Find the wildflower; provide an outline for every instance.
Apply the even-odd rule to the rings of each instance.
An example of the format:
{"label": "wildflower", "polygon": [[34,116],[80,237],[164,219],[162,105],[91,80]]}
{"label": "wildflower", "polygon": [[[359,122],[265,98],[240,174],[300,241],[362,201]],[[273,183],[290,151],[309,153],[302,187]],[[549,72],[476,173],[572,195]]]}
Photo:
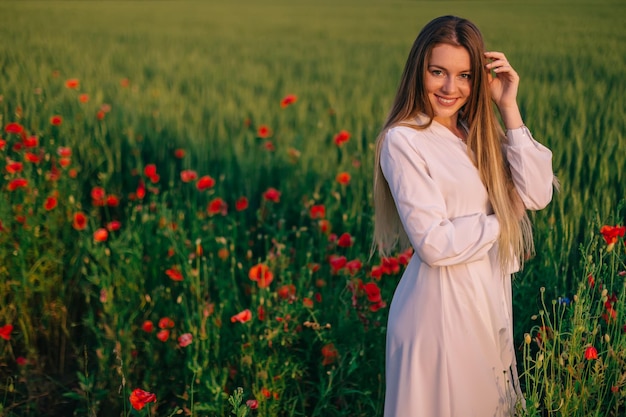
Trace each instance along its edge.
{"label": "wildflower", "polygon": [[16,358],[16,364],[19,366],[24,366],[28,364],[28,359],[22,356],[20,356]]}
{"label": "wildflower", "polygon": [[235,209],[238,211],[242,211],[248,208],[248,200],[245,196],[241,196],[236,202],[235,205]]}
{"label": "wildflower", "polygon": [[286,284],[277,289],[277,295],[282,299],[286,299],[293,298],[295,297],[296,289],[294,285],[292,284]]}
{"label": "wildflower", "polygon": [[313,308],[314,304],[313,300],[307,297],[304,297],[303,299],[303,303],[304,307],[309,308]]}
{"label": "wildflower", "polygon": [[257,131],[257,135],[259,138],[266,139],[270,137],[271,137],[272,133],[271,129],[266,125],[260,125]]}
{"label": "wildflower", "polygon": [[29,181],[23,178],[16,178],[9,182],[8,187],[8,191],[13,191],[19,188],[23,188],[27,187]]}
{"label": "wildflower", "polygon": [[127,78],[124,78],[120,80],[120,86],[123,88],[127,88],[129,86],[130,82],[131,81]]}
{"label": "wildflower", "polygon": [[381,296],[380,289],[377,284],[373,282],[368,282],[370,283],[365,284],[363,288],[366,294],[369,301],[373,303],[376,303],[381,301]]}
{"label": "wildflower", "polygon": [[591,346],[588,346],[585,351],[584,354],[585,359],[590,360],[594,360],[598,359],[598,353],[595,347]]}
{"label": "wildflower", "polygon": [[181,272],[178,267],[174,267],[166,270],[165,272],[166,274],[171,280],[176,281],[183,281],[183,276]]}
{"label": "wildflower", "polygon": [[170,329],[174,327],[175,325],[174,321],[171,318],[167,317],[163,317],[159,320],[158,324],[158,327],[161,329]]}
{"label": "wildflower", "polygon": [[325,219],[323,219],[318,222],[318,226],[321,232],[323,233],[327,233],[330,231],[331,227],[331,225],[329,221]]}
{"label": "wildflower", "polygon": [[381,259],[383,270],[385,274],[390,275],[396,274],[400,271],[400,267],[398,259],[394,257],[386,257]]}
{"label": "wildflower", "polygon": [[38,146],[39,145],[39,141],[37,136],[32,135],[23,139],[23,143],[24,147],[29,148],[34,148]]}
{"label": "wildflower", "polygon": [[281,193],[279,191],[274,188],[270,187],[264,192],[263,197],[265,200],[275,202],[273,203],[278,203],[280,200]]}
{"label": "wildflower", "polygon": [[297,96],[292,94],[289,94],[282,99],[280,104],[281,108],[284,108],[290,105],[295,103],[297,100]]}
{"label": "wildflower", "polygon": [[265,149],[271,152],[275,151],[275,147],[273,143],[274,142],[267,140],[264,145]]}
{"label": "wildflower", "polygon": [[337,360],[338,356],[338,352],[333,343],[328,343],[322,347],[321,351],[323,358],[322,365],[324,366],[329,365],[333,363]]}
{"label": "wildflower", "polygon": [[57,148],[57,155],[61,157],[65,157],[67,158],[71,157],[72,153],[72,152],[71,148],[61,146]]}
{"label": "wildflower", "polygon": [[102,110],[98,110],[96,114],[96,118],[99,120],[103,120],[107,113]]}
{"label": "wildflower", "polygon": [[199,191],[204,191],[204,190],[212,188],[215,184],[215,180],[210,176],[206,175],[197,180],[196,187]]}
{"label": "wildflower", "polygon": [[379,280],[382,278],[383,272],[383,267],[379,265],[375,265],[374,267],[373,265],[370,271],[370,277],[375,278],[373,279]]}
{"label": "wildflower", "polygon": [[90,99],[89,95],[84,93],[79,95],[79,101],[82,103],[88,103]]}
{"label": "wildflower", "polygon": [[18,123],[12,122],[13,123],[8,123],[5,127],[5,132],[11,134],[20,134],[24,132],[24,127]]}
{"label": "wildflower", "polygon": [[95,206],[104,206],[106,193],[104,189],[101,187],[93,187],[90,194],[92,200],[92,204]]}
{"label": "wildflower", "polygon": [[198,177],[196,171],[192,170],[182,170],[180,174],[181,181],[185,183],[188,183],[197,179]]}
{"label": "wildflower", "polygon": [[93,237],[94,241],[99,242],[103,242],[107,240],[108,236],[108,230],[104,228],[99,228],[94,232]]}
{"label": "wildflower", "polygon": [[343,247],[348,248],[346,247],[351,247],[353,243],[353,240],[352,236],[348,233],[343,233],[339,238],[337,242],[338,247]]}
{"label": "wildflower", "polygon": [[321,205],[312,205],[309,211],[310,217],[312,219],[321,219],[325,217],[325,206],[320,204]]}
{"label": "wildflower", "polygon": [[180,148],[178,148],[174,150],[174,156],[178,159],[182,159],[184,158],[186,153],[184,149]]}
{"label": "wildflower", "polygon": [[50,122],[53,126],[57,126],[61,125],[63,120],[61,115],[55,115],[50,118]]}
{"label": "wildflower", "polygon": [[10,174],[14,174],[17,173],[22,172],[23,168],[23,164],[21,162],[9,161],[5,167],[6,171]]}
{"label": "wildflower", "polygon": [[351,276],[357,273],[362,267],[362,263],[360,260],[356,259],[348,262],[347,262],[345,266]]}
{"label": "wildflower", "polygon": [[86,215],[82,212],[76,212],[73,217],[73,223],[72,225],[75,230],[83,230],[86,228],[87,224],[87,220]]}
{"label": "wildflower", "polygon": [[340,132],[335,135],[334,140],[335,144],[339,147],[340,147],[349,140],[351,136],[349,132],[345,130],[341,130]]}
{"label": "wildflower", "polygon": [[593,275],[591,274],[590,273],[587,277],[587,279],[588,283],[591,288],[594,288],[595,284],[595,279]]}
{"label": "wildflower", "polygon": [[336,182],[337,182],[342,185],[347,185],[350,183],[351,177],[349,173],[345,172],[340,172],[342,173],[337,174],[336,178]]}
{"label": "wildflower", "polygon": [[619,237],[624,237],[626,230],[626,226],[611,226],[605,225],[599,230],[605,240],[607,244],[607,251],[611,251],[618,240]]}
{"label": "wildflower", "polygon": [[222,261],[227,260],[230,254],[229,250],[226,248],[220,248],[218,251],[217,255],[219,259],[221,259]]}
{"label": "wildflower", "polygon": [[132,407],[136,410],[140,410],[150,402],[155,403],[157,402],[156,395],[153,393],[148,392],[138,388],[131,392],[129,399]]}
{"label": "wildflower", "polygon": [[113,194],[106,196],[106,205],[110,207],[115,207],[119,206],[119,198],[115,195],[111,195]]}
{"label": "wildflower", "polygon": [[155,164],[147,164],[144,168],[144,175],[149,178],[151,178],[157,175],[157,169]]}
{"label": "wildflower", "polygon": [[347,260],[345,256],[330,255],[329,260],[330,265],[331,267],[332,273],[336,274],[337,273],[346,266],[347,262]]}
{"label": "wildflower", "polygon": [[266,316],[266,313],[264,307],[261,305],[259,305],[257,309],[257,314],[258,320],[262,321],[265,320]]}
{"label": "wildflower", "polygon": [[7,341],[11,339],[11,334],[13,330],[13,325],[11,324],[5,324],[4,326],[0,327],[0,338],[7,340]]}
{"label": "wildflower", "polygon": [[144,332],[149,333],[153,332],[154,328],[154,325],[152,321],[150,320],[145,320],[142,324],[142,326],[141,327]]}
{"label": "wildflower", "polygon": [[156,333],[156,338],[162,342],[166,342],[169,339],[170,335],[170,330],[164,329],[163,329]]}
{"label": "wildflower", "polygon": [[53,209],[57,206],[57,199],[54,197],[47,197],[46,202],[45,200],[44,206],[45,210],[49,211]]}
{"label": "wildflower", "polygon": [[79,80],[75,78],[71,79],[66,80],[65,84],[66,88],[73,89],[75,89],[79,87]]}
{"label": "wildflower", "polygon": [[227,216],[227,209],[228,207],[226,203],[222,198],[216,197],[208,203],[207,210],[208,214],[211,216],[219,214],[223,216]]}
{"label": "wildflower", "polygon": [[257,282],[258,288],[266,288],[270,285],[273,280],[273,274],[267,265],[260,263],[250,268],[248,276],[253,281]]}
{"label": "wildflower", "polygon": [[191,344],[192,342],[193,337],[191,333],[185,333],[178,337],[178,340],[179,346],[184,348],[185,347]]}
{"label": "wildflower", "polygon": [[255,399],[250,399],[246,401],[246,406],[252,410],[254,410],[258,408],[258,401]]}
{"label": "wildflower", "polygon": [[231,317],[231,322],[235,323],[236,322],[245,323],[249,321],[251,319],[252,315],[250,310],[246,309],[236,314]]}

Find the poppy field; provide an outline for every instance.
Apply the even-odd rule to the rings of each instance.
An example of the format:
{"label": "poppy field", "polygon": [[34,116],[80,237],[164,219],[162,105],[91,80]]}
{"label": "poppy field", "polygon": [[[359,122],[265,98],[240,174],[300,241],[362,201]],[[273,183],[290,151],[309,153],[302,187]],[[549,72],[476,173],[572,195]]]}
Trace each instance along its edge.
{"label": "poppy field", "polygon": [[166,2],[0,2],[0,14],[13,17],[0,26],[0,196],[0,416],[364,416],[383,415],[385,322],[393,291],[413,253],[407,249],[385,259],[371,251],[373,144],[391,103],[408,51],[420,28],[435,15],[456,14],[471,19],[482,29],[488,49],[504,51],[521,78],[519,102],[526,123],[536,138],[553,150],[554,170],[562,186],[546,209],[532,214],[537,251],[514,280],[515,341],[526,416],[626,416],[626,202],[625,44],[621,30],[626,5],[618,1],[470,2],[348,1],[210,1]]}

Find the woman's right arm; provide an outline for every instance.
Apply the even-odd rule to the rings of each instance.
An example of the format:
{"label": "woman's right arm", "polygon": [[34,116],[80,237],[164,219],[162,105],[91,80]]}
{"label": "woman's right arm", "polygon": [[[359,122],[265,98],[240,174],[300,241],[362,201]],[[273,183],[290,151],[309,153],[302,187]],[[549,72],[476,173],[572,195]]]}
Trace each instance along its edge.
{"label": "woman's right arm", "polygon": [[403,226],[416,253],[422,261],[432,266],[446,266],[476,261],[484,258],[497,240],[499,233],[499,224],[495,216],[482,213],[448,219],[444,197],[438,187],[429,174],[428,165],[415,146],[414,139],[407,129],[392,128],[387,133],[381,149],[380,160],[382,171],[389,186]]}

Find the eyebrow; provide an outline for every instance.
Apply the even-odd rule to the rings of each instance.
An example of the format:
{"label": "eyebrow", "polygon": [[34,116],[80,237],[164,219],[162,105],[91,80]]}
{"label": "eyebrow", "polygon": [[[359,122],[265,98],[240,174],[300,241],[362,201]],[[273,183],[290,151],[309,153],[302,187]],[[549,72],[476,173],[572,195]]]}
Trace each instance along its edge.
{"label": "eyebrow", "polygon": [[[427,68],[431,69],[430,68],[432,67],[443,70],[448,71],[448,69],[444,67],[434,64],[428,64]],[[471,72],[471,69],[467,69],[467,70],[460,71],[460,73],[464,73]]]}

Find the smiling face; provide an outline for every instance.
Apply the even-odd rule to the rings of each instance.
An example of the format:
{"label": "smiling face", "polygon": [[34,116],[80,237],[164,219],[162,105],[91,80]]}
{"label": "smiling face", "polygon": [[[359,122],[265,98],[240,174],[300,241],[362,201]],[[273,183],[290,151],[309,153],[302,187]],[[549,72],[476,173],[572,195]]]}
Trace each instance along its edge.
{"label": "smiling face", "polygon": [[434,113],[434,119],[448,128],[456,130],[458,113],[468,100],[471,92],[471,68],[470,55],[464,47],[441,43],[433,47],[427,63],[426,73],[424,79],[424,86]]}

